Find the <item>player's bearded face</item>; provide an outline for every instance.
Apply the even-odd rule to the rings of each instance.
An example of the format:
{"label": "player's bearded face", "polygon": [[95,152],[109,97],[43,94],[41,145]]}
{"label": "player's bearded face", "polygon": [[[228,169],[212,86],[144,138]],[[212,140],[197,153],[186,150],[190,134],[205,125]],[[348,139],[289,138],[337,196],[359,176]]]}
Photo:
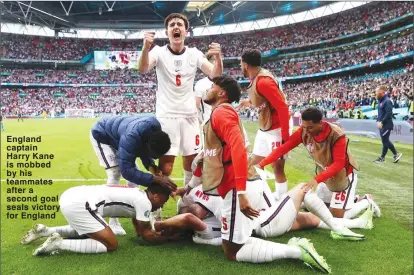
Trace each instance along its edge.
{"label": "player's bearded face", "polygon": [[219,93],[220,93],[221,89],[218,85],[214,84],[213,85],[207,92],[203,100],[205,104],[211,105],[217,102]]}
{"label": "player's bearded face", "polygon": [[183,43],[187,32],[185,28],[185,24],[183,20],[178,18],[172,18],[168,24],[167,35],[169,38],[170,43],[175,44],[179,44]]}

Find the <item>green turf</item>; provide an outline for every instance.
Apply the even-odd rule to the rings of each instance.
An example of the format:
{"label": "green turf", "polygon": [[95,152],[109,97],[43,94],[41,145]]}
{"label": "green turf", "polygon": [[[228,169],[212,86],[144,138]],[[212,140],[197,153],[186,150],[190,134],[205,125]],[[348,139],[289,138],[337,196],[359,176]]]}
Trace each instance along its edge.
{"label": "green turf", "polygon": [[[43,242],[39,240],[26,246],[20,244],[19,240],[34,223],[42,223],[52,226],[66,224],[64,217],[58,212],[56,220],[14,220],[6,219],[6,183],[2,181],[1,246],[1,274],[170,274],[317,274],[298,261],[286,260],[261,265],[234,263],[226,261],[220,247],[213,247],[197,245],[190,242],[172,243],[156,246],[150,246],[135,237],[132,226],[127,219],[122,221],[128,235],[119,238],[119,249],[113,254],[85,255],[62,252],[56,256],[33,258],[30,253]],[[391,153],[387,157],[387,162],[379,165],[372,162],[381,151],[380,141],[358,137],[350,137],[352,141],[351,149],[361,165],[357,193],[362,194],[368,192],[373,194],[381,207],[383,216],[374,221],[375,227],[372,231],[356,230],[365,234],[368,240],[359,243],[335,241],[329,238],[329,230],[312,230],[290,233],[274,240],[285,244],[293,236],[305,237],[311,239],[319,253],[324,256],[332,267],[333,274],[412,274],[412,265],[413,188],[412,145],[397,144],[397,148],[405,155],[398,164],[392,164]],[[2,163],[1,167],[2,179],[6,179],[5,148],[5,139],[7,135],[21,136],[26,135],[42,135],[42,142],[39,146],[41,152],[55,154],[51,169],[30,169],[36,178],[68,179],[68,182],[56,182],[51,186],[33,188],[37,194],[51,196],[60,194],[69,187],[84,184],[94,184],[94,182],[81,182],[73,180],[81,178],[88,179],[105,178],[105,171],[99,166],[89,141],[89,130],[95,120],[83,120],[79,119],[61,120],[26,120],[22,123],[12,119],[5,121],[6,132],[1,133]],[[286,166],[290,187],[296,183],[309,180],[315,167],[302,146],[292,152],[291,159]],[[257,125],[246,122],[246,129],[252,142],[256,133]],[[173,177],[183,178],[181,160],[177,159]],[[170,199],[164,210],[165,215],[174,215],[175,202]],[[182,182],[176,181],[180,186]]]}

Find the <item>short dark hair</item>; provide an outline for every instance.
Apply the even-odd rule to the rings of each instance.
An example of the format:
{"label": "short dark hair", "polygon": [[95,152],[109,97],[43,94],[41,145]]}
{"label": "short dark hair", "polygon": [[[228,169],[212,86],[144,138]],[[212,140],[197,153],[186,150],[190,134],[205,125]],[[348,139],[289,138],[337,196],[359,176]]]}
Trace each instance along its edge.
{"label": "short dark hair", "polygon": [[261,52],[257,49],[247,49],[242,53],[242,57],[241,55],[242,62],[249,64],[247,65],[256,66],[261,66]]}
{"label": "short dark hair", "polygon": [[149,192],[153,194],[160,194],[164,195],[168,197],[169,196],[171,192],[170,190],[165,188],[160,185],[156,184],[152,184],[152,185],[145,190],[145,191]]}
{"label": "short dark hair", "polygon": [[148,141],[148,145],[151,151],[155,153],[160,156],[164,155],[166,153],[170,150],[171,146],[171,141],[167,133],[160,130],[161,131],[153,131],[150,136]]}
{"label": "short dark hair", "polygon": [[166,29],[168,29],[168,25],[171,20],[175,18],[182,19],[184,21],[185,29],[188,30],[189,28],[189,22],[188,18],[184,15],[179,13],[172,13],[165,18],[164,23]]}
{"label": "short dark hair", "polygon": [[321,111],[319,109],[311,107],[306,109],[302,112],[302,117],[301,117],[303,121],[311,121],[314,123],[319,123],[322,119],[323,115]]}
{"label": "short dark hair", "polygon": [[223,76],[216,77],[212,79],[212,82],[222,88],[226,93],[230,103],[239,101],[241,96],[241,90],[240,86],[237,81],[233,78],[229,76],[221,75]]}

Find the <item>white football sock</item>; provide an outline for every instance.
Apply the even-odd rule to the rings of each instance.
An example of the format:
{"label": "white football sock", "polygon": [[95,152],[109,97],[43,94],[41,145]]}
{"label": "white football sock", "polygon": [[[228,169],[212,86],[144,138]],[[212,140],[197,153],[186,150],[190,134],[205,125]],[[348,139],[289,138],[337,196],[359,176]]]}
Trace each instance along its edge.
{"label": "white football sock", "polygon": [[114,167],[112,168],[106,169],[107,179],[107,185],[116,184],[120,184],[120,180],[121,176],[120,169],[119,167]]}
{"label": "white football sock", "polygon": [[314,193],[312,192],[308,192],[305,196],[303,201],[306,208],[312,213],[317,216],[325,223],[329,226],[329,228],[335,231],[341,230],[344,226],[336,221],[332,215],[332,214],[326,206],[324,202]]}
{"label": "white football sock", "polygon": [[193,237],[193,242],[199,244],[204,244],[216,246],[221,246],[222,244],[222,238],[220,237],[215,238],[211,239],[204,239],[200,237],[194,236]]}
{"label": "white football sock", "polygon": [[273,192],[272,195],[275,201],[278,202],[280,199],[278,192]]}
{"label": "white football sock", "polygon": [[368,208],[370,204],[368,200],[366,199],[362,199],[362,200],[354,204],[351,209],[346,210],[344,216],[344,218],[350,219],[355,217],[356,216],[364,210]]}
{"label": "white football sock", "polygon": [[90,254],[101,253],[106,253],[107,249],[105,245],[104,245],[100,242],[93,239],[85,239],[81,240],[62,240],[59,245],[58,244],[59,249],[66,250],[79,253],[86,253]]}
{"label": "white football sock", "polygon": [[[367,221],[358,218],[356,219],[337,218],[334,218],[334,219],[337,223],[341,224],[345,227],[349,229],[362,228],[362,229],[365,228],[366,222]],[[318,226],[318,228],[326,229],[330,229],[322,220]]]}
{"label": "white football sock", "polygon": [[68,238],[75,238],[81,236],[69,225],[65,225],[67,226],[49,227],[47,228],[46,233],[47,234],[40,234],[43,236],[49,236],[54,233],[58,233],[61,237]]}
{"label": "white football sock", "polygon": [[260,239],[256,238],[250,237],[246,243],[241,248],[236,255],[236,260],[240,262],[262,263],[266,262],[270,262],[279,259],[291,258],[294,259],[301,259],[301,251],[298,247],[286,245]]}
{"label": "white football sock", "polygon": [[275,181],[275,188],[276,192],[278,195],[279,199],[283,197],[282,196],[286,193],[287,193],[288,189],[288,186],[287,181],[282,183],[279,183]]}
{"label": "white football sock", "polygon": [[188,171],[184,170],[184,185],[187,186],[191,179],[193,175],[191,171]]}

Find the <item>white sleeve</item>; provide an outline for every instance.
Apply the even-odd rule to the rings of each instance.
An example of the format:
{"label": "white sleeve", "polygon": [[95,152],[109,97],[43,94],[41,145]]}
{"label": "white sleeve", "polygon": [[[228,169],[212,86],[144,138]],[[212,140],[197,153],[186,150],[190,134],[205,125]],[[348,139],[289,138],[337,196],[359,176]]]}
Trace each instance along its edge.
{"label": "white sleeve", "polygon": [[150,217],[152,206],[149,200],[147,199],[141,199],[135,203],[136,219],[136,220],[145,222],[150,221]]}
{"label": "white sleeve", "polygon": [[197,61],[197,66],[201,71],[201,68],[204,62],[207,61],[208,61],[204,54],[200,51],[201,50],[196,49],[196,53],[195,54]]}
{"label": "white sleeve", "polygon": [[203,86],[201,82],[203,81],[199,80],[195,85],[194,89],[195,95],[195,97],[201,97],[202,99],[203,93]]}
{"label": "white sleeve", "polygon": [[152,58],[154,61],[154,66],[156,66],[157,65],[159,56],[161,51],[161,47],[157,45],[149,52],[149,57],[150,61]]}

